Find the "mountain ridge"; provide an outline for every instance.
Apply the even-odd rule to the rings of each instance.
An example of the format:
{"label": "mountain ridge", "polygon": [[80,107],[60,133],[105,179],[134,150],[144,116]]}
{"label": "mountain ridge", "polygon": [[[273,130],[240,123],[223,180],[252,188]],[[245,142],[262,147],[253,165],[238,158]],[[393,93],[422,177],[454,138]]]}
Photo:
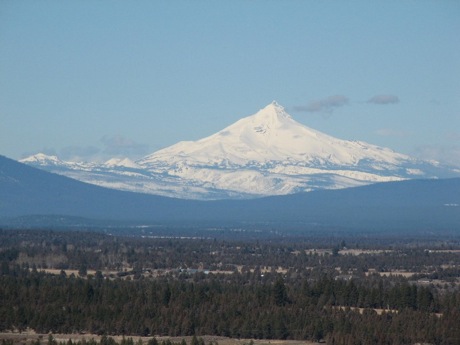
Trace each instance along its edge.
{"label": "mountain ridge", "polygon": [[127,159],[112,159],[103,164],[65,162],[56,157],[29,157],[20,161],[30,165],[90,183],[116,189],[191,199],[213,199],[242,198],[289,194],[320,189],[338,189],[378,182],[385,182],[416,178],[439,178],[460,176],[460,169],[450,169],[434,162],[418,160],[392,150],[363,142],[339,139],[298,123],[275,101],[254,114],[241,119],[214,134],[196,141],[183,141],[155,152],[133,162]]}
{"label": "mountain ridge", "polygon": [[[391,150],[357,141],[349,141],[338,139],[308,127],[299,123],[286,113],[284,108],[277,103],[273,102],[253,115],[240,119],[233,124],[214,134],[196,141],[181,142],[147,156],[139,162],[148,163],[149,158],[155,158],[163,154],[167,158],[179,156],[185,151],[196,152],[198,147],[201,151],[206,150],[217,156],[225,156],[225,150],[212,152],[209,148],[210,142],[222,149],[227,147],[241,154],[237,157],[245,162],[250,161],[266,162],[271,161],[285,161],[286,157],[298,160],[323,160],[328,163],[355,164],[366,155],[356,156],[357,153],[363,153],[358,150],[351,153],[347,151],[366,145],[375,150],[374,155],[379,154],[394,160],[398,158],[409,159],[407,155],[398,154]],[[341,146],[347,146],[344,150]],[[278,149],[282,152],[274,152]],[[220,157],[214,157],[215,161]]]}
{"label": "mountain ridge", "polygon": [[185,224],[189,225],[199,223],[219,225],[226,224],[258,224],[264,227],[282,228],[293,224],[300,229],[314,228],[377,231],[383,231],[399,229],[406,231],[436,231],[441,230],[460,231],[460,178],[435,180],[412,180],[383,183],[338,190],[321,190],[313,192],[242,200],[222,200],[210,201],[188,200],[114,190],[85,183],[28,166],[0,155],[0,217],[16,217],[34,215],[58,215],[89,218],[97,220],[126,221]]}

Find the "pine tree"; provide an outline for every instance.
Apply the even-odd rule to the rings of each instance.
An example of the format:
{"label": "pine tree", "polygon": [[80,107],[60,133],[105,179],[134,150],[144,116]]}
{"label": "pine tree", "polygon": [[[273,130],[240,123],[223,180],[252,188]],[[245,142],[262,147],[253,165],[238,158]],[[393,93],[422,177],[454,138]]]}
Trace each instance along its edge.
{"label": "pine tree", "polygon": [[288,298],[285,284],[281,276],[278,276],[277,280],[275,282],[273,289],[274,298],[276,306],[283,306],[288,302]]}

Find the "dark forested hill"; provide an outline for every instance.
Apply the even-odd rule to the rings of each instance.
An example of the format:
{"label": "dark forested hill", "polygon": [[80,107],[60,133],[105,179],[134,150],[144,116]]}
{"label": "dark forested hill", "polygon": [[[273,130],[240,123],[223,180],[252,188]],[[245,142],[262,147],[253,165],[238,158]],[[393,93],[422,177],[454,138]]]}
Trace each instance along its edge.
{"label": "dark forested hill", "polygon": [[66,177],[37,169],[4,157],[0,155],[0,216],[43,215],[65,215],[104,219],[148,219],[167,218],[175,213],[171,211],[176,207],[182,208],[188,202],[156,196],[118,191],[80,182]]}
{"label": "dark forested hill", "polygon": [[114,190],[103,188],[39,170],[0,156],[0,217],[14,217],[28,215],[61,215],[110,220],[128,220],[166,222],[249,222],[281,225],[297,223],[302,226],[339,227],[350,229],[382,230],[386,229],[421,230],[428,231],[443,230],[460,231],[460,179],[420,180],[386,183],[348,189],[323,191],[257,199],[244,200],[197,201],[176,199]]}

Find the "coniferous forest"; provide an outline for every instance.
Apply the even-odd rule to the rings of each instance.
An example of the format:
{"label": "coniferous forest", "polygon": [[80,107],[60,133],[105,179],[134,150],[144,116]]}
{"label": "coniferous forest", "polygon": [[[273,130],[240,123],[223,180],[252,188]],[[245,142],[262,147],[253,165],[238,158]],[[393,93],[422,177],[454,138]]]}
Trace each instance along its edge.
{"label": "coniferous forest", "polygon": [[92,333],[102,335],[153,336],[202,336],[209,335],[253,339],[287,339],[323,341],[329,344],[460,344],[460,248],[458,238],[435,242],[430,239],[358,239],[354,237],[320,237],[272,238],[238,241],[230,239],[196,238],[146,238],[108,235],[95,232],[70,232],[27,230],[1,230],[0,235],[0,331],[32,329],[40,333]]}

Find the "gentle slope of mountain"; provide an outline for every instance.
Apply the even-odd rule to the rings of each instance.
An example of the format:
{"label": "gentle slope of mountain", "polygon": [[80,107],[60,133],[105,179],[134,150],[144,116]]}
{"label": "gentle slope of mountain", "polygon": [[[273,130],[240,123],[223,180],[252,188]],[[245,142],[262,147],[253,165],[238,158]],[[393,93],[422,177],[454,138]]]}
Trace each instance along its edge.
{"label": "gentle slope of mountain", "polygon": [[128,159],[111,159],[104,164],[64,162],[55,157],[41,154],[23,159],[24,163],[86,182],[117,189],[184,198],[203,199],[246,198],[259,196],[282,195],[321,189],[337,189],[375,183],[417,178],[443,178],[460,176],[460,170],[444,167],[435,162],[420,161],[388,149],[358,141],[341,140],[307,127],[297,122],[277,103],[273,102],[253,115],[242,119],[215,134],[197,141],[181,142],[133,162]]}
{"label": "gentle slope of mountain", "polygon": [[259,223],[274,227],[282,227],[289,223],[307,229],[312,227],[329,228],[341,228],[353,230],[376,230],[380,231],[396,229],[416,231],[432,231],[441,230],[460,231],[460,179],[430,180],[416,180],[375,184],[368,186],[338,190],[327,190],[257,199],[245,200],[196,201],[169,198],[107,189],[73,180],[66,177],[36,169],[4,157],[0,155],[0,217],[13,217],[29,215],[58,215],[113,220],[186,223],[205,222],[216,224],[231,223]]}

